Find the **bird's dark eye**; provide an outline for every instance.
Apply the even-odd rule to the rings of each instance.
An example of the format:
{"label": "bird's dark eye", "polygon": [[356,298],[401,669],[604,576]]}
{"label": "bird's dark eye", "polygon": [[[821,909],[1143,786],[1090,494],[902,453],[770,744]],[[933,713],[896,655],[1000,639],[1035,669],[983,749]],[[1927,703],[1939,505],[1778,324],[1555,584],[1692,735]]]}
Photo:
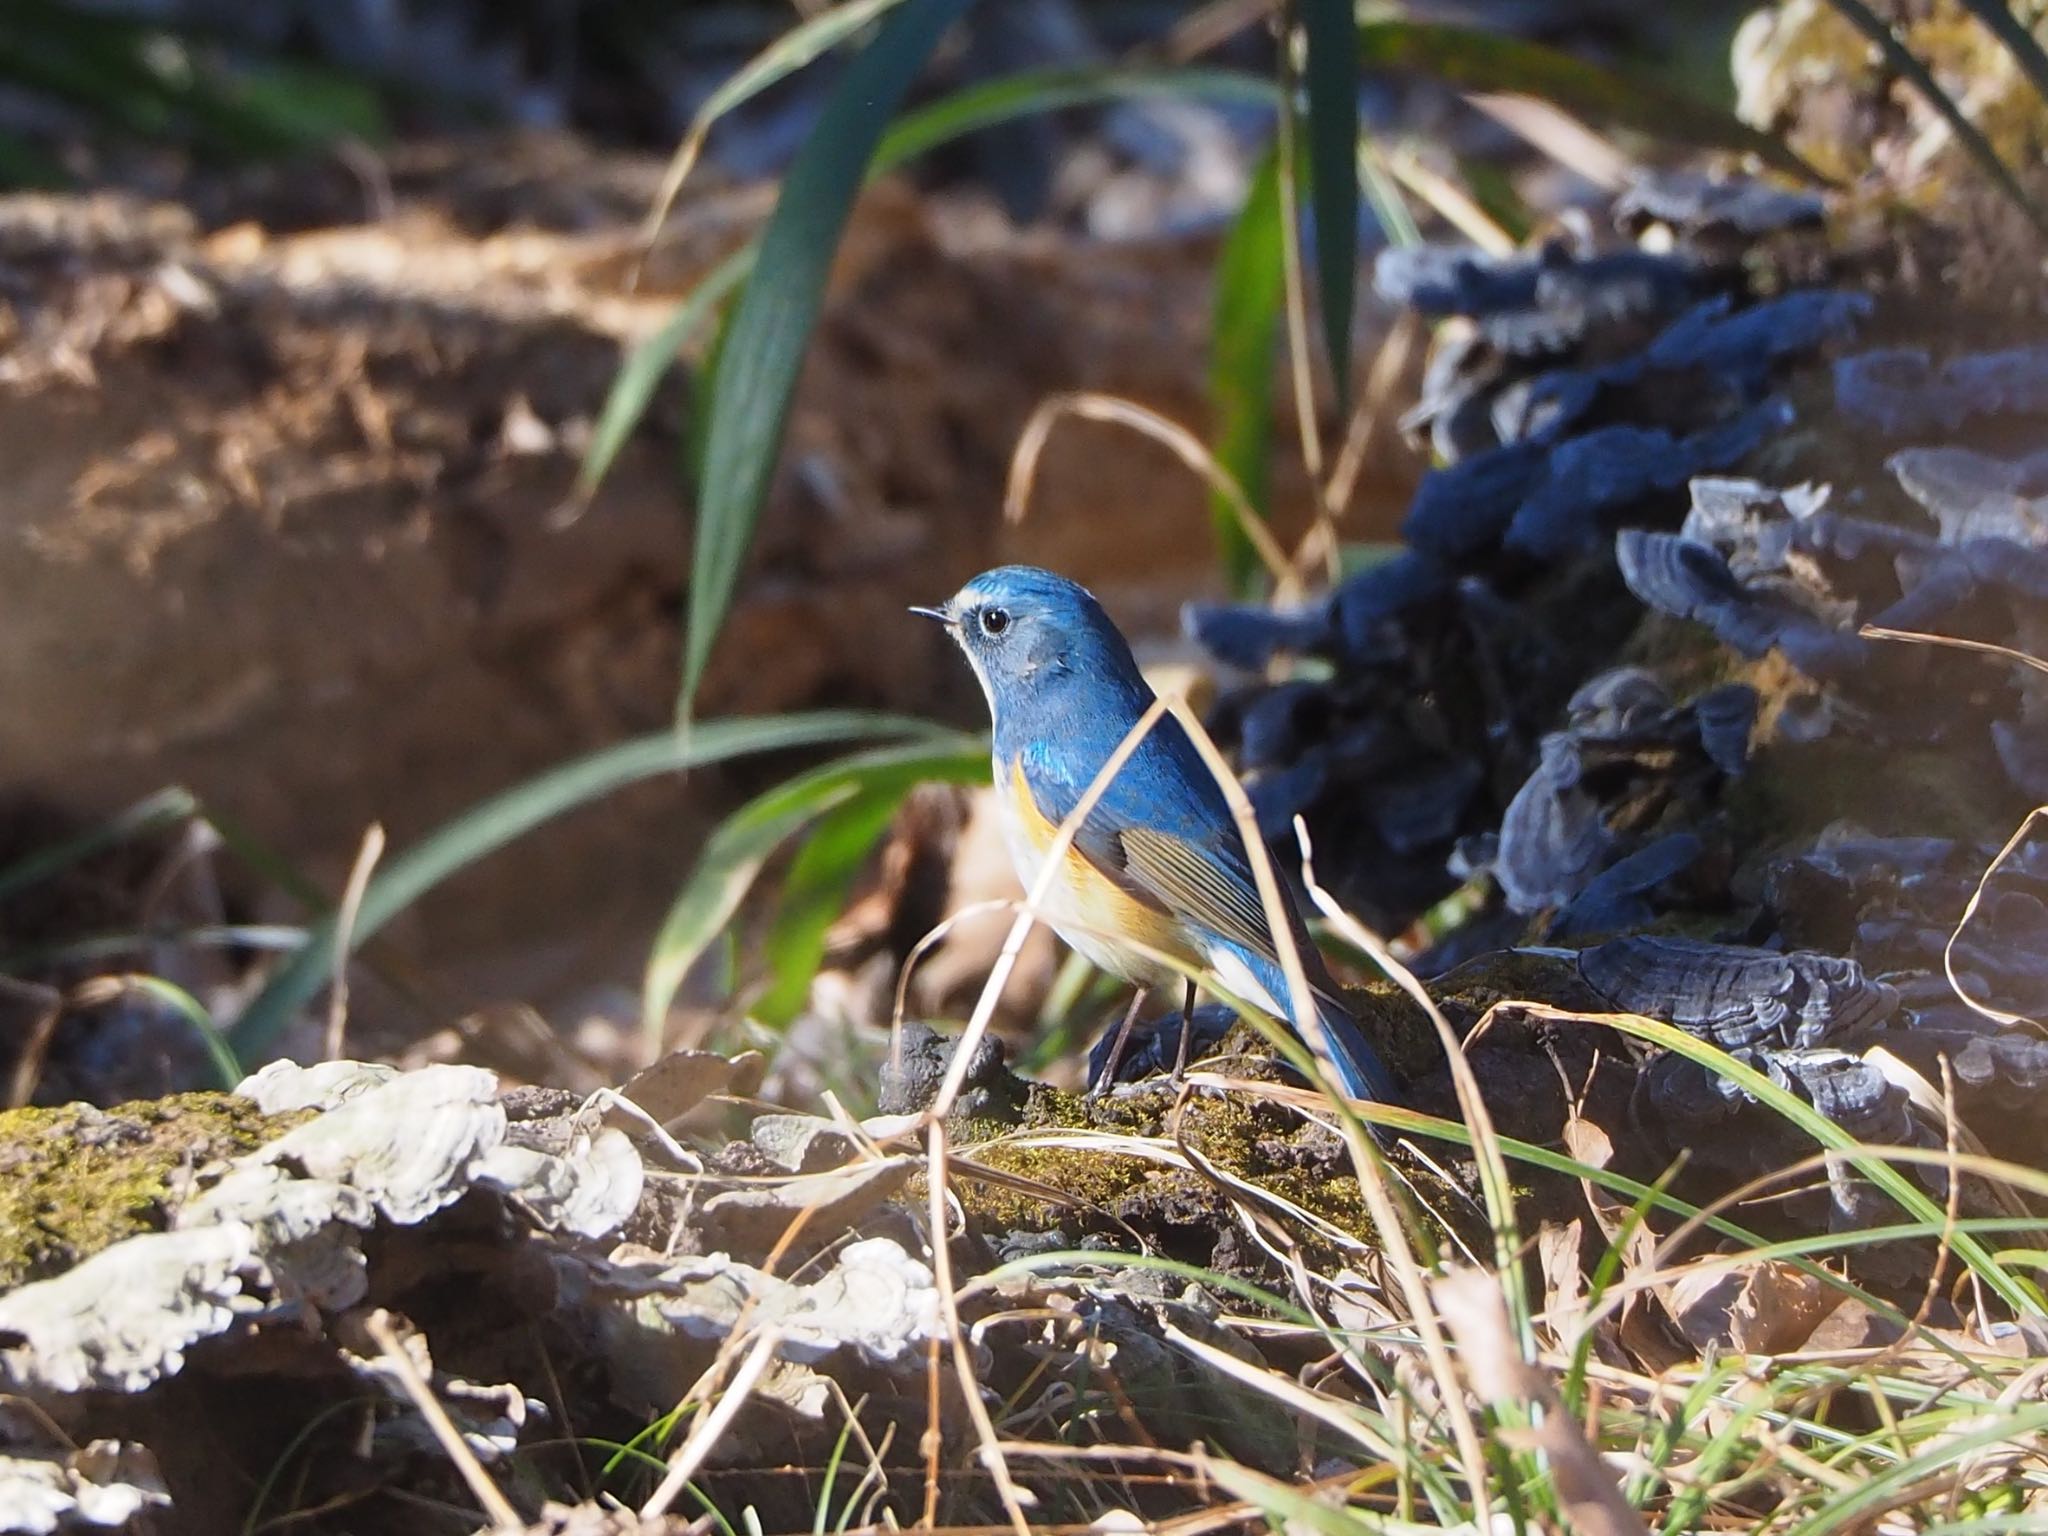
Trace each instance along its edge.
{"label": "bird's dark eye", "polygon": [[979,611],[979,625],[986,635],[993,637],[1001,636],[1010,626],[1011,617],[1006,609],[999,607],[985,607]]}

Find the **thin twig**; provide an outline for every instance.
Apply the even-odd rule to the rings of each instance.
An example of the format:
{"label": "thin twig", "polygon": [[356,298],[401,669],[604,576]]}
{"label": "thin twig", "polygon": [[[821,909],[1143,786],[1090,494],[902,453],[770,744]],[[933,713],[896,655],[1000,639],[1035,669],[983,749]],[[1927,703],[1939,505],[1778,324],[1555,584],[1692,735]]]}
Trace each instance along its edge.
{"label": "thin twig", "polygon": [[56,988],[0,976],[0,991],[17,993],[39,1008],[16,1062],[9,1089],[7,1108],[20,1108],[30,1103],[40,1079],[42,1068],[64,1010],[64,997]]}
{"label": "thin twig", "polygon": [[1295,119],[1295,80],[1291,37],[1283,33],[1278,52],[1282,99],[1276,125],[1277,182],[1280,199],[1285,309],[1289,361],[1303,460],[1312,483],[1322,481],[1324,459],[1320,424],[1317,414],[1313,359],[1308,334],[1306,286],[1299,234],[1299,211]]}
{"label": "thin twig", "polygon": [[1068,416],[1131,428],[1165,445],[1231,507],[1239,525],[1282,593],[1291,592],[1295,585],[1291,562],[1235,477],[1222,466],[1196,435],[1174,421],[1132,401],[1100,392],[1057,393],[1041,402],[1021,432],[1011,462],[1005,492],[1005,517],[1012,522],[1021,521],[1028,508],[1040,458],[1053,425]]}
{"label": "thin twig", "polygon": [[340,1060],[344,1041],[348,1006],[347,973],[354,925],[373,872],[385,848],[386,837],[381,824],[373,823],[366,831],[350,874],[336,918],[333,952],[333,975],[331,983],[324,1060]]}
{"label": "thin twig", "polygon": [[[1331,523],[1340,520],[1351,504],[1366,454],[1378,432],[1384,409],[1406,369],[1420,328],[1414,312],[1404,310],[1390,329],[1377,352],[1332,471],[1324,501]],[[1327,558],[1335,561],[1335,541],[1333,536]]]}
{"label": "thin twig", "polygon": [[381,1310],[371,1312],[364,1320],[365,1327],[439,1443],[493,1523],[492,1529],[504,1532],[523,1532],[527,1525],[483,1467],[408,1354],[391,1323],[389,1313]]}
{"label": "thin twig", "polygon": [[773,1359],[782,1338],[780,1329],[764,1328],[711,1409],[670,1459],[668,1470],[661,1483],[639,1512],[641,1521],[662,1518],[748,1400]]}

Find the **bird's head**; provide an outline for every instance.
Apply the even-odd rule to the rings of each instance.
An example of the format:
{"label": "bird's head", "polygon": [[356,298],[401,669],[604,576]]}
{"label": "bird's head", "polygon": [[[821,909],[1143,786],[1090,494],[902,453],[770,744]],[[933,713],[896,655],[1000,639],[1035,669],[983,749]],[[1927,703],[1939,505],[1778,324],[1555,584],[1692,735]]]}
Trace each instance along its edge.
{"label": "bird's head", "polygon": [[943,605],[910,610],[946,625],[967,657],[997,717],[1009,706],[1027,703],[1075,672],[1118,675],[1131,666],[1127,646],[1093,596],[1073,581],[1035,567],[1006,565],[978,575]]}

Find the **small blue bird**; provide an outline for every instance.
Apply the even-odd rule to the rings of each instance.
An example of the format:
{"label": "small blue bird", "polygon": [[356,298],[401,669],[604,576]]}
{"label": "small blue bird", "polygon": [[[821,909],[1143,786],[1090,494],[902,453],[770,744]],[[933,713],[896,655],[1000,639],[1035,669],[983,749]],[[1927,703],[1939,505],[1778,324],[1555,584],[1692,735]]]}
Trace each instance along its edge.
{"label": "small blue bird", "polygon": [[[1093,963],[1144,988],[1174,980],[1178,974],[1130,946],[1130,940],[1212,973],[1223,988],[1287,1020],[1289,991],[1242,839],[1225,797],[1182,726],[1170,715],[1157,721],[1081,824],[1044,902],[1044,916],[1064,940]],[[1020,879],[1031,888],[1058,828],[1155,697],[1125,640],[1090,593],[1065,578],[1031,567],[1008,565],[979,575],[942,607],[911,610],[945,624],[963,649],[988,700],[993,724],[993,776],[1007,843]],[[1288,926],[1317,997],[1317,1008],[1347,1095],[1395,1103],[1400,1095],[1386,1067],[1334,994],[1334,985],[1283,886]]]}

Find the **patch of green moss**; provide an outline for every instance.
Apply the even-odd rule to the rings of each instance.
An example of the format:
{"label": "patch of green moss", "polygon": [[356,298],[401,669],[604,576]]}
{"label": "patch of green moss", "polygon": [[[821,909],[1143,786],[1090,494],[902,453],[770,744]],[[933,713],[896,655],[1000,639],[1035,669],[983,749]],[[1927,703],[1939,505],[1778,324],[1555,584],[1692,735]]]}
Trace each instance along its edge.
{"label": "patch of green moss", "polygon": [[[1208,1261],[1210,1254],[1235,1245],[1243,1226],[1227,1195],[1205,1175],[1117,1149],[1116,1134],[1160,1137],[1173,1129],[1200,1157],[1231,1179],[1253,1185],[1364,1243],[1373,1241],[1374,1226],[1346,1152],[1330,1133],[1283,1104],[1251,1094],[1197,1095],[1185,1101],[1176,1128],[1166,1125],[1177,1096],[1162,1084],[1159,1090],[1088,1100],[1074,1094],[1035,1088],[1025,1109],[1022,1130],[1095,1132],[1100,1144],[1047,1146],[984,1139],[972,1158],[981,1168],[1058,1191],[1056,1198],[983,1177],[956,1178],[954,1191],[972,1217],[987,1232],[1060,1230],[1077,1237],[1094,1233],[1128,1240],[1133,1230],[1165,1252]],[[1293,1234],[1313,1263],[1329,1266],[1356,1258],[1305,1222]],[[1246,1055],[1263,1051],[1248,1031],[1223,1043],[1226,1053],[1239,1046]],[[1438,1175],[1419,1165],[1404,1172],[1419,1187],[1435,1187]],[[1462,1200],[1446,1190],[1444,1199],[1427,1202],[1438,1211],[1460,1209]]]}
{"label": "patch of green moss", "polygon": [[268,1117],[250,1100],[218,1092],[180,1094],[101,1110],[81,1104],[0,1112],[0,1290],[53,1275],[129,1236],[162,1229],[180,1180],[202,1166],[248,1152],[310,1118],[310,1111]]}

